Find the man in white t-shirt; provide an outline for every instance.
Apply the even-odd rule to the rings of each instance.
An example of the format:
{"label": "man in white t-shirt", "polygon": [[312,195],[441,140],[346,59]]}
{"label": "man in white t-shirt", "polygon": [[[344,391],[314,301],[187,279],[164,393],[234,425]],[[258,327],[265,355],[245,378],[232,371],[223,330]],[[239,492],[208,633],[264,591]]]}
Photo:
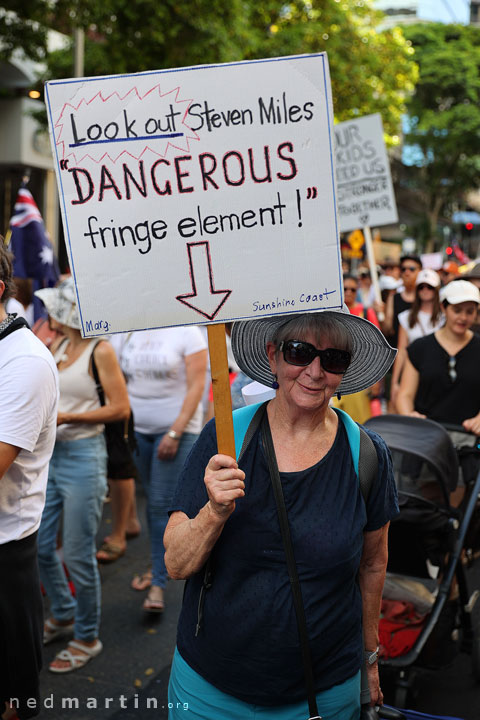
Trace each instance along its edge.
{"label": "man in white t-shirt", "polygon": [[57,416],[58,382],[56,367],[51,354],[31,331],[24,319],[6,312],[5,305],[13,290],[11,260],[0,235],[0,583],[2,589],[0,593],[0,711],[2,718],[29,718],[39,713],[38,673],[41,667],[41,653],[43,630],[42,602],[37,565],[36,537],[44,505],[49,461],[55,441]]}

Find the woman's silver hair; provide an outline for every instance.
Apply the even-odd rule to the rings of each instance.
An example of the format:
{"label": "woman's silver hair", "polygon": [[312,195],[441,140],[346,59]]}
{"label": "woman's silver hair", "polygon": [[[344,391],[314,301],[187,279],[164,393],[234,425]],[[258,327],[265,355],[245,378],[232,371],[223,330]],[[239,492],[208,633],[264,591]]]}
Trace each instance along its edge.
{"label": "woman's silver hair", "polygon": [[277,347],[282,341],[291,340],[304,340],[309,333],[313,334],[317,345],[328,339],[329,346],[335,348],[352,352],[353,346],[353,340],[350,333],[342,323],[338,321],[332,313],[324,312],[319,313],[305,314],[293,317],[290,321],[279,327],[272,340]]}

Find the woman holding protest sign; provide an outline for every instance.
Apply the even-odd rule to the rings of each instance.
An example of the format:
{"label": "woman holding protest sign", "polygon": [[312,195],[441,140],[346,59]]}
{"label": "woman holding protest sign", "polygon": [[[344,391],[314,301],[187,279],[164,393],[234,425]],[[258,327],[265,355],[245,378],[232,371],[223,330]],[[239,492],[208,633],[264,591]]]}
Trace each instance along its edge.
{"label": "woman holding protest sign", "polygon": [[[250,378],[277,388],[276,398],[254,410],[245,423],[246,407],[233,413],[237,438],[245,436],[240,462],[217,452],[214,420],[207,424],[186,463],[171,506],[171,516],[165,533],[166,565],[171,578],[188,578],[178,630],[177,644],[170,681],[169,698],[172,719],[182,715],[174,709],[187,701],[199,719],[211,720],[228,717],[235,720],[257,717],[290,720],[306,720],[312,693],[323,720],[357,720],[360,710],[360,668],[366,656],[371,703],[382,703],[377,664],[379,611],[386,564],[388,523],[398,512],[390,456],[382,440],[376,434],[363,432],[375,458],[374,482],[364,500],[356,468],[360,433],[356,424],[346,415],[328,406],[333,394],[358,392],[382,378],[396,355],[375,325],[344,311],[272,317],[233,324],[232,347],[237,364]],[[281,512],[277,513],[276,495],[284,498],[294,557],[287,565],[281,528],[285,526]],[[294,601],[289,579],[297,572],[301,591]],[[303,612],[306,619],[302,625],[306,639],[300,641],[296,625]],[[304,667],[311,680],[307,693]],[[309,659],[304,665],[300,648]]]}

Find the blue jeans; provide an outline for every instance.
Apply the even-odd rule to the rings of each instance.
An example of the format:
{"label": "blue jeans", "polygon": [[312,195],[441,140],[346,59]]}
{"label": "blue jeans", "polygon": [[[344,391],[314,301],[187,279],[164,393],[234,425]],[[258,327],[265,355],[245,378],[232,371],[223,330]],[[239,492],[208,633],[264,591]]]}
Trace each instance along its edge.
{"label": "blue jeans", "polygon": [[[176,648],[172,665],[168,690],[168,720],[223,720],[227,719],[232,720],[304,720],[309,717],[307,700],[283,706],[260,706],[247,703],[221,691],[209,683],[189,666]],[[360,716],[360,671],[344,682],[316,695],[318,711],[323,720],[358,720]]]}
{"label": "blue jeans", "polygon": [[[40,577],[50,601],[51,615],[58,620],[67,620],[75,616],[74,637],[89,643],[98,637],[101,607],[100,579],[96,557],[96,536],[100,522],[106,486],[106,451],[103,433],[93,437],[56,443],[50,463],[45,506],[38,535],[38,554]],[[61,561],[56,551],[58,528],[63,511],[63,558],[75,587],[76,597],[72,596]]]}
{"label": "blue jeans", "polygon": [[147,434],[136,432],[137,449],[135,459],[147,500],[146,514],[150,535],[153,579],[151,584],[164,588],[167,580],[167,574],[164,558],[165,551],[163,543],[163,537],[168,520],[168,514],[179,477],[186,459],[198,436],[191,433],[184,433],[180,439],[177,453],[172,460],[160,460],[157,455],[157,449],[161,440],[165,433],[155,434]]}

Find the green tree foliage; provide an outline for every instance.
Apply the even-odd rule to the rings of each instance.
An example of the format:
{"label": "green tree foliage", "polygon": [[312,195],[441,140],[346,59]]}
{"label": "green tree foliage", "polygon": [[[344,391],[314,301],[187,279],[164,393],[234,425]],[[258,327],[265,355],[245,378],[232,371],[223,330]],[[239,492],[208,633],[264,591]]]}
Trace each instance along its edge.
{"label": "green tree foliage", "polygon": [[[261,0],[139,0],[57,0],[50,22],[55,28],[68,33],[73,23],[86,29],[85,75],[103,75],[191,65],[324,51],[328,51],[332,80],[336,119],[343,120],[374,112],[381,112],[387,134],[393,142],[399,141],[397,135],[406,96],[413,91],[417,68],[412,59],[412,50],[399,29],[377,33],[376,28],[383,15],[372,9],[370,0]],[[48,58],[48,76],[58,78],[72,76],[72,52],[58,51]]]}
{"label": "green tree foliage", "polygon": [[336,119],[341,121],[376,112],[381,114],[388,139],[394,144],[399,142],[398,133],[401,117],[405,109],[405,100],[413,91],[418,71],[413,60],[413,51],[399,28],[379,32],[378,27],[384,15],[373,9],[370,0],[296,0],[287,5],[272,1],[264,3],[257,3],[254,26],[266,28],[271,37],[259,36],[251,47],[256,56],[271,56],[328,51],[335,113]]}
{"label": "green tree foliage", "polygon": [[410,155],[413,166],[408,174],[409,184],[416,191],[422,194],[428,217],[430,239],[435,230],[439,216],[448,210],[452,201],[460,201],[467,191],[480,187],[480,29],[472,26],[433,24],[419,24],[404,28],[405,35],[415,50],[415,59],[419,66],[419,80],[414,94],[408,104],[410,129],[405,138],[405,142],[413,146]]}
{"label": "green tree foliage", "polygon": [[33,60],[40,60],[45,57],[47,36],[46,27],[44,23],[46,15],[47,5],[43,0],[3,0],[0,9],[0,62],[8,61],[16,49],[21,49],[25,55]]}

